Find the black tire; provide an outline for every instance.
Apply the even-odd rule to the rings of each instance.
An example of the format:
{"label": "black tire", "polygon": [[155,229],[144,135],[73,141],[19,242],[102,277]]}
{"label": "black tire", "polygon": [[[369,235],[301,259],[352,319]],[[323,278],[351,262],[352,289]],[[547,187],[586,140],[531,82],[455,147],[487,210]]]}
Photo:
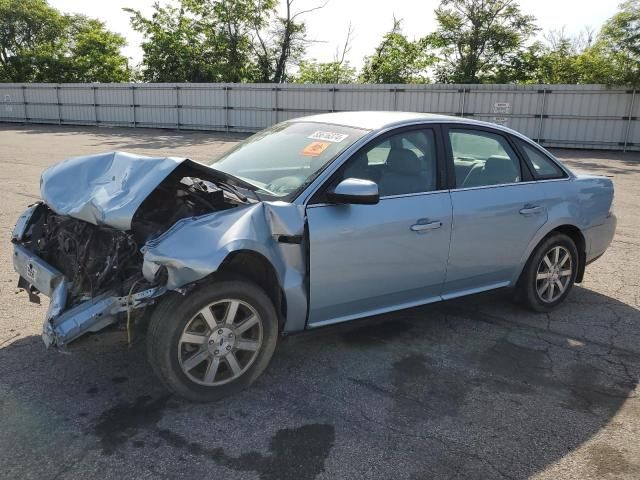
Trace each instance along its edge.
{"label": "black tire", "polygon": [[[531,255],[519,280],[516,293],[517,300],[525,307],[535,312],[544,313],[552,310],[563,302],[573,287],[579,266],[579,257],[577,248],[573,240],[567,235],[560,233],[553,233],[542,241],[537,247]],[[544,280],[538,280],[537,277],[543,261],[544,257],[556,247],[559,247],[570,254],[571,266],[571,273],[562,293],[557,298],[547,299],[543,299],[538,290],[538,282],[544,282]],[[549,294],[549,290],[545,290],[545,296]],[[542,283],[540,288],[545,288]],[[561,277],[560,282],[564,281]]]}
{"label": "black tire", "polygon": [[[239,392],[252,384],[268,365],[274,352],[278,336],[278,318],[274,307],[268,296],[256,285],[248,281],[232,279],[212,282],[198,287],[184,296],[173,292],[166,295],[154,310],[147,333],[147,350],[148,360],[154,372],[168,390],[191,401],[202,402],[215,401]],[[198,312],[209,305],[228,299],[234,299],[243,302],[257,312],[261,326],[261,344],[251,362],[247,362],[247,369],[239,376],[223,384],[214,386],[197,383],[183,369],[181,364],[184,347],[180,340],[188,323],[198,316]],[[210,348],[204,345],[197,347],[200,351]],[[234,376],[229,367],[229,376]]]}

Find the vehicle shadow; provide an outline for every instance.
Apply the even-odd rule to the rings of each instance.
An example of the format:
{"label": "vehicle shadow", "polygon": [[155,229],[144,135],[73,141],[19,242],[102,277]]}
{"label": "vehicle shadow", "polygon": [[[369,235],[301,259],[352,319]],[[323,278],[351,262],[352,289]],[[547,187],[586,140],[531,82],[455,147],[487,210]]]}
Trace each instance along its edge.
{"label": "vehicle shadow", "polygon": [[[550,315],[530,314],[511,304],[504,293],[497,292],[400,312],[293,337],[281,343],[270,367],[253,387],[235,397],[209,405],[192,404],[167,395],[152,375],[141,341],[128,351],[120,333],[92,336],[79,343],[70,356],[44,350],[38,337],[29,336],[0,349],[0,412],[5,428],[0,434],[0,461],[7,476],[49,477],[53,471],[78,479],[95,471],[124,472],[130,478],[152,473],[156,476],[219,474],[227,478],[242,478],[249,473],[263,479],[362,478],[527,478],[549,467],[591,439],[609,425],[624,421],[623,407],[633,396],[640,373],[640,310],[591,290],[576,287],[568,302]],[[593,464],[586,465],[601,478],[609,474],[637,476],[640,466],[624,460],[624,453],[598,439],[591,445]],[[48,467],[41,476],[27,457],[34,454]]]}

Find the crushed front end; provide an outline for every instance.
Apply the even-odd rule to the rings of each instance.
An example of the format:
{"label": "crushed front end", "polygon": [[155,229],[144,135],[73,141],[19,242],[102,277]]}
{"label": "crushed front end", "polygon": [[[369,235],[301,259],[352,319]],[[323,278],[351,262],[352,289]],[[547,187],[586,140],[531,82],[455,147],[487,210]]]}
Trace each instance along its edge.
{"label": "crushed front end", "polygon": [[39,302],[39,294],[51,297],[43,328],[43,340],[47,346],[64,347],[87,332],[96,332],[120,320],[128,322],[167,291],[167,270],[159,267],[153,275],[143,275],[144,245],[161,235],[182,219],[191,218],[237,207],[244,202],[218,188],[219,175],[206,167],[186,159],[146,157],[119,152],[69,159],[48,169],[42,174],[41,193],[43,201],[30,206],[18,219],[12,235],[14,268],[20,276],[18,286],[27,291],[31,301]]}
{"label": "crushed front end", "polygon": [[141,274],[142,257],[137,243],[131,234],[106,226],[98,226],[71,217],[58,215],[43,203],[36,203],[27,209],[20,218],[12,234],[14,267],[20,276],[19,286],[28,292],[31,300],[39,302],[39,293],[51,298],[43,327],[43,340],[47,346],[65,347],[68,343],[88,332],[94,332],[116,322],[122,313],[146,306],[165,291],[164,286],[148,282]]}

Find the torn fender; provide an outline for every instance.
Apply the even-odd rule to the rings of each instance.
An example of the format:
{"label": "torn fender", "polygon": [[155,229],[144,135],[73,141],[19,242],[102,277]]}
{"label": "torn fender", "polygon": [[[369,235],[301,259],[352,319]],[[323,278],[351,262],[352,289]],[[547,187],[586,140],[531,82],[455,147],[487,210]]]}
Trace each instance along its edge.
{"label": "torn fender", "polygon": [[59,215],[67,215],[97,225],[105,225],[125,231],[130,230],[133,215],[149,194],[179,165],[188,160],[184,158],[164,157],[149,157],[121,152],[107,153],[73,158],[57,164],[45,170],[41,178],[41,196],[48,206]]}
{"label": "torn fender", "polygon": [[287,302],[287,315],[285,331],[302,330],[305,326],[307,310],[307,294],[305,284],[306,262],[304,242],[294,243],[279,241],[285,238],[301,238],[304,234],[304,208],[296,205],[282,202],[260,202],[210,214],[181,220],[162,235],[147,243],[142,250],[144,256],[143,275],[151,281],[160,267],[167,268],[167,289],[175,290],[206,277],[215,272],[230,253],[242,250],[247,250],[261,254],[273,265]]}

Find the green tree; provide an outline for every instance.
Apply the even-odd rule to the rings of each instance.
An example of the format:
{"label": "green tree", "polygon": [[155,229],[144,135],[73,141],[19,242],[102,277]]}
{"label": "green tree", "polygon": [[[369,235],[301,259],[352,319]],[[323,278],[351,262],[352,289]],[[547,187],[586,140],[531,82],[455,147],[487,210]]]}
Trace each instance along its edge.
{"label": "green tree", "polygon": [[122,47],[126,45],[125,39],[120,35],[107,30],[103,22],[83,16],[73,16],[70,28],[70,35],[65,54],[67,66],[66,71],[62,76],[62,81],[71,82],[125,82],[130,80],[131,74],[128,65],[128,60],[120,52]]}
{"label": "green tree", "polygon": [[402,32],[401,21],[394,18],[392,29],[384,35],[382,41],[376,48],[374,54],[365,58],[363,67],[359,80],[364,83],[423,83],[428,82],[427,69],[433,62],[433,57],[427,54],[424,43],[420,41],[410,41]]}
{"label": "green tree", "polygon": [[437,52],[439,59],[436,69],[438,80],[444,83],[478,83],[494,73],[496,65],[509,62],[519,53],[527,39],[536,31],[535,20],[532,16],[523,14],[515,0],[441,0],[440,6],[435,10],[438,27],[436,31],[425,38],[426,43]]}
{"label": "green tree", "polygon": [[60,41],[60,32],[67,28],[67,19],[56,10],[50,7],[45,0],[0,0],[0,80],[16,82],[34,81],[47,75],[44,71],[50,63],[56,59]]}
{"label": "green tree", "polygon": [[0,0],[0,81],[23,82],[61,82],[126,81],[130,77],[126,59],[119,51],[125,44],[124,38],[107,30],[102,22],[77,15],[64,15],[47,4],[46,0]]}
{"label": "green tree", "polygon": [[486,80],[496,83],[538,83],[542,84],[563,83],[569,84],[584,83],[585,79],[585,68],[579,63],[585,52],[592,44],[592,33],[588,30],[575,37],[570,37],[562,30],[548,31],[544,36],[544,41],[536,41],[527,48],[510,57],[508,61],[497,65],[492,73],[485,77]]}
{"label": "green tree", "polygon": [[327,62],[318,62],[314,60],[307,60],[300,63],[297,75],[292,80],[297,83],[314,84],[327,84],[354,83],[356,80],[356,69],[350,65],[346,58],[351,49],[351,43],[353,31],[352,25],[349,24],[344,44],[341,51],[337,49],[333,61]]}
{"label": "green tree", "polygon": [[154,11],[150,18],[145,17],[138,11],[131,9],[125,9],[131,16],[132,27],[143,34],[144,38],[142,43],[143,57],[141,73],[143,80],[151,82],[208,82],[225,81],[219,66],[219,59],[217,55],[215,38],[211,39],[211,33],[207,33],[204,23],[193,15],[187,2],[182,1],[177,7],[170,5],[160,7],[159,3],[154,3]]}
{"label": "green tree", "polygon": [[530,83],[553,83],[582,84],[597,83],[602,84],[640,86],[640,0],[623,2],[618,13],[606,21],[599,33],[595,36],[589,31],[573,38],[565,35],[564,31],[548,32],[545,36],[545,42],[537,41],[510,60],[499,65],[488,79],[497,83],[513,82]]}
{"label": "green tree", "polygon": [[304,61],[299,64],[299,70],[297,74],[293,79],[295,83],[316,84],[327,84],[354,83],[356,80],[356,69],[350,66],[348,62],[342,63],[338,61],[326,62]]}
{"label": "green tree", "polygon": [[325,7],[326,2],[305,10],[294,10],[294,0],[284,0],[285,12],[284,16],[275,16],[271,20],[271,25],[266,28],[262,25],[254,27],[254,51],[257,58],[258,75],[255,81],[264,82],[282,83],[292,79],[289,70],[292,65],[297,65],[301,63],[309,41],[307,37],[306,24],[300,17]]}
{"label": "green tree", "polygon": [[640,0],[629,0],[619,4],[620,11],[607,21],[602,28],[593,47],[586,52],[581,62],[591,73],[590,80],[599,83],[640,86]]}
{"label": "green tree", "polygon": [[280,83],[287,80],[289,66],[302,58],[307,44],[305,23],[299,17],[322,6],[300,11],[293,11],[294,0],[285,0],[285,16],[278,16],[276,10],[276,0],[181,0],[176,4],[162,6],[156,2],[153,14],[148,18],[135,9],[124,9],[131,14],[132,27],[144,35],[142,75],[145,80],[160,82],[248,82],[255,81]]}

